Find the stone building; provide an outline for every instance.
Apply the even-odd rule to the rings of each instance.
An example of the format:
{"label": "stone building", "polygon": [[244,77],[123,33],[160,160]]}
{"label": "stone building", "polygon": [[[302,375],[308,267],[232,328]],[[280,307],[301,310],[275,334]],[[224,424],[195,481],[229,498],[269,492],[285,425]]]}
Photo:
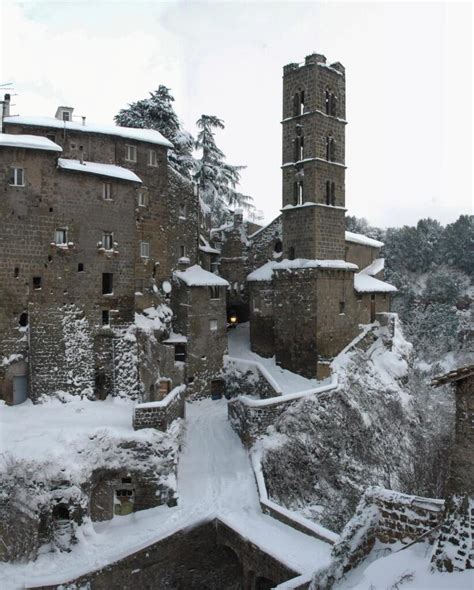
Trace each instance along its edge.
{"label": "stone building", "polygon": [[[29,396],[34,400],[61,390],[102,400],[109,394],[152,400],[157,398],[162,382],[173,388],[186,380],[186,368],[175,362],[174,350],[164,343],[172,331],[171,313],[163,320],[172,304],[171,284],[174,272],[184,260],[193,265],[198,261],[200,220],[197,194],[192,183],[169,168],[166,151],[171,145],[158,131],[91,124],[84,119],[76,123],[72,107],[59,107],[55,117],[10,116],[8,94],[3,102],[4,112],[0,137],[0,181],[4,194],[0,204],[3,222],[0,228],[0,397],[11,403],[19,403]],[[222,345],[208,351],[212,366],[222,367]],[[218,321],[219,340],[225,338],[225,322]]]}

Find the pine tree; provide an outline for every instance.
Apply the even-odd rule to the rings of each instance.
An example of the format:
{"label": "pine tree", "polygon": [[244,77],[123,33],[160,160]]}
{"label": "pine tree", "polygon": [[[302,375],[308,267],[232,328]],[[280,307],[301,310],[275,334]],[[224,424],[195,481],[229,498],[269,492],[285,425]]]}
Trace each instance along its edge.
{"label": "pine tree", "polygon": [[158,131],[173,144],[174,148],[168,151],[168,155],[170,166],[185,177],[191,178],[194,165],[193,153],[194,145],[194,140],[190,133],[183,129],[173,107],[174,98],[166,86],[160,85],[156,91],[152,92],[148,98],[129,104],[127,108],[121,109],[114,119],[117,124],[124,127],[145,128],[154,129]]}
{"label": "pine tree", "polygon": [[471,275],[474,275],[474,215],[461,215],[456,222],[447,225],[444,230],[442,238],[440,242],[440,248],[444,262],[448,264],[456,267]]}
{"label": "pine tree", "polygon": [[244,195],[236,190],[240,177],[240,171],[245,167],[230,165],[225,160],[225,155],[216,145],[214,136],[217,129],[224,129],[224,122],[217,117],[210,115],[202,115],[196,124],[199,130],[195,146],[201,153],[201,158],[197,160],[194,178],[199,186],[202,199],[211,209],[212,220],[213,224],[221,224],[230,219],[230,207],[240,207],[248,211],[254,211],[251,197]]}

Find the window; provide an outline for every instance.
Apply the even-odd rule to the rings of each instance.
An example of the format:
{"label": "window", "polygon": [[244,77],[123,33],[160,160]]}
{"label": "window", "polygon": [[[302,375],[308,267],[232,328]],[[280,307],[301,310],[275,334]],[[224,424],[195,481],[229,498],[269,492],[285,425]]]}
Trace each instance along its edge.
{"label": "window", "polygon": [[335,161],[335,142],[333,137],[329,135],[326,139],[326,160],[329,161]]}
{"label": "window", "polygon": [[277,240],[275,243],[274,248],[274,252],[277,253],[281,253],[283,249],[283,245],[281,240]]}
{"label": "window", "polygon": [[344,314],[345,312],[345,303],[344,301],[340,301],[339,304],[339,314]]}
{"label": "window", "polygon": [[62,111],[62,120],[65,121],[70,121],[70,112],[66,111]]}
{"label": "window", "polygon": [[335,191],[335,184],[333,181],[331,184],[331,205],[335,206],[336,202]]}
{"label": "window", "polygon": [[181,362],[185,362],[186,360],[186,348],[184,344],[176,344],[175,347],[175,361]]}
{"label": "window", "polygon": [[295,185],[295,205],[301,205],[303,202],[303,181],[298,181]]}
{"label": "window", "polygon": [[102,241],[102,247],[106,250],[113,250],[114,241],[113,240],[113,233],[111,232],[103,232]]}
{"label": "window", "polygon": [[149,150],[148,153],[148,165],[150,166],[157,167],[158,165],[157,152],[154,150]]}
{"label": "window", "polygon": [[149,258],[150,254],[150,246],[149,242],[142,242],[144,241],[140,242],[140,254],[141,258]]}
{"label": "window", "polygon": [[103,199],[108,201],[112,200],[112,188],[110,183],[103,183]]}
{"label": "window", "polygon": [[33,288],[36,290],[41,289],[42,281],[42,280],[40,276],[37,276],[33,277]]}
{"label": "window", "polygon": [[329,205],[333,205],[333,207],[336,203],[335,192],[335,184],[334,182],[326,181],[326,204]]}
{"label": "window", "polygon": [[84,264],[82,263],[78,263],[78,272],[84,272]]}
{"label": "window", "polygon": [[102,294],[112,294],[113,292],[113,273],[103,273],[102,276]]}
{"label": "window", "polygon": [[142,207],[146,207],[147,205],[147,196],[145,192],[143,191],[139,191],[138,194],[138,206]]}
{"label": "window", "polygon": [[295,138],[294,143],[295,150],[294,157],[295,161],[299,161],[304,159],[304,137],[302,136],[300,137]]}
{"label": "window", "polygon": [[181,204],[179,208],[179,218],[184,219],[186,219],[187,213],[186,206],[185,204]]}
{"label": "window", "polygon": [[14,278],[18,278],[19,276],[19,267],[15,267],[14,270]]}
{"label": "window", "polygon": [[290,260],[294,260],[295,258],[295,249],[292,245],[289,249],[288,253],[288,257]]}
{"label": "window", "polygon": [[102,310],[102,325],[109,325],[110,323],[110,314],[109,310]]}
{"label": "window", "polygon": [[136,162],[137,160],[137,151],[136,147],[131,145],[127,145],[126,148],[126,160],[132,162]]}
{"label": "window", "polygon": [[185,257],[186,255],[186,249],[185,245],[180,245],[180,257]]}
{"label": "window", "polygon": [[296,93],[293,98],[293,116],[298,116],[304,113],[304,103],[305,97],[304,90],[300,90],[302,91]]}
{"label": "window", "polygon": [[10,169],[10,173],[9,184],[13,186],[24,186],[24,169],[19,167],[13,167]]}
{"label": "window", "polygon": [[55,236],[54,241],[56,245],[67,245],[68,241],[67,236],[67,229],[65,228],[59,228],[55,230]]}
{"label": "window", "polygon": [[325,104],[326,114],[333,116],[336,116],[337,112],[337,98],[335,94],[328,89],[326,89],[325,94]]}
{"label": "window", "polygon": [[210,288],[209,286],[210,298],[211,299],[217,300],[220,299],[220,287],[218,286],[211,286]]}
{"label": "window", "polygon": [[209,323],[211,332],[212,331],[216,331],[218,328],[218,321],[215,319],[211,319]]}
{"label": "window", "polygon": [[19,323],[20,327],[24,327],[28,326],[28,313],[26,312],[22,312],[19,317]]}

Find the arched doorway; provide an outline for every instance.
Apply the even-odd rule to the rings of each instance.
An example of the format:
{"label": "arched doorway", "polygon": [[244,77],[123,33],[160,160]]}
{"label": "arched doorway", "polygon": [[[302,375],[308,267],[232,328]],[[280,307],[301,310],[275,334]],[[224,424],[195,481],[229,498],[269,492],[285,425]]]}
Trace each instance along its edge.
{"label": "arched doorway", "polygon": [[27,400],[29,392],[28,377],[28,364],[24,361],[19,361],[10,365],[6,372],[5,381],[2,388],[4,391],[4,397],[9,404],[13,405],[17,405],[22,403]]}

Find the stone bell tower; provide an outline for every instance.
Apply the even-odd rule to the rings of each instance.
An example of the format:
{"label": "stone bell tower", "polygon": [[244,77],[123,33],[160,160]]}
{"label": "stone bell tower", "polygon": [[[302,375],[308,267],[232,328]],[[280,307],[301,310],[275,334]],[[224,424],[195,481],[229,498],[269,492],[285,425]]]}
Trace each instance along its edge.
{"label": "stone bell tower", "polygon": [[304,64],[289,64],[283,67],[283,93],[282,208],[284,258],[325,259],[344,259],[345,251],[344,233],[345,197],[345,69],[339,62],[327,65],[324,55],[313,54],[306,57]]}

